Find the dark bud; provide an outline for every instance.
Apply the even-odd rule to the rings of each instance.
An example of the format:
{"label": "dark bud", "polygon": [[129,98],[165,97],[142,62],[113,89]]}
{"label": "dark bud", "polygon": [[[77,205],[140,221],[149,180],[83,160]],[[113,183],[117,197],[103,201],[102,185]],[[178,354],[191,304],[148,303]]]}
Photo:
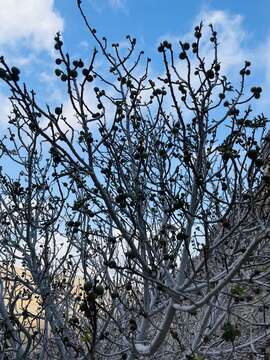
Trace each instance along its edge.
{"label": "dark bud", "polygon": [[84,302],[80,305],[80,310],[84,312],[88,310],[87,304]]}
{"label": "dark bud", "polygon": [[108,267],[112,269],[116,268],[116,266],[117,266],[115,261],[114,260],[110,260],[107,265],[108,265]]}
{"label": "dark bud", "polygon": [[69,70],[69,72],[68,73],[71,78],[75,78],[79,75],[78,74],[76,70]]}
{"label": "dark bud", "polygon": [[132,289],[132,285],[131,282],[128,282],[126,286],[126,290],[129,291],[133,290]]}
{"label": "dark bud", "polygon": [[85,76],[86,76],[90,73],[89,69],[85,68],[82,70],[82,74]]}
{"label": "dark bud", "polygon": [[104,292],[104,289],[102,285],[97,285],[95,288],[95,293],[99,296],[103,296]]}
{"label": "dark bud", "polygon": [[59,58],[58,57],[55,61],[56,64],[59,65],[61,64],[62,60]]}
{"label": "dark bud", "polygon": [[60,107],[56,107],[55,110],[55,114],[57,115],[61,115],[62,111],[62,108]]}
{"label": "dark bud", "polygon": [[112,294],[111,292],[111,298],[114,300],[118,298],[118,293],[117,292],[113,292]]}
{"label": "dark bud", "polygon": [[61,77],[62,71],[60,69],[55,69],[55,75],[59,77],[60,75]]}
{"label": "dark bud", "polygon": [[171,44],[167,41],[165,40],[163,43],[163,47],[169,49],[171,49]]}
{"label": "dark bud", "polygon": [[134,259],[136,256],[136,254],[131,250],[126,252],[126,256],[130,259]]}
{"label": "dark bud", "polygon": [[251,160],[255,160],[257,158],[258,154],[259,153],[255,150],[249,150],[247,153],[248,158],[253,159]]}
{"label": "dark bud", "polygon": [[262,88],[260,87],[252,87],[251,90],[252,93],[254,93],[254,97],[257,99],[260,98],[260,93],[262,92]]}
{"label": "dark bud", "polygon": [[219,97],[221,100],[225,98],[225,94],[224,93],[220,93],[219,96]]}
{"label": "dark bud", "polygon": [[261,159],[256,159],[255,164],[256,166],[260,168],[261,167],[264,165],[264,161]]}
{"label": "dark bud", "polygon": [[245,70],[243,69],[240,70],[240,75],[243,76],[245,75]]}
{"label": "dark bud", "polygon": [[83,68],[84,64],[82,60],[80,58],[78,62],[78,67],[81,68]]}
{"label": "dark bud", "polygon": [[223,227],[228,228],[230,227],[230,223],[228,219],[224,217],[220,220],[220,221]]}
{"label": "dark bud", "polygon": [[12,73],[10,76],[10,80],[11,80],[15,82],[19,81],[19,75]]}
{"label": "dark bud", "polygon": [[115,244],[116,242],[116,238],[114,237],[108,237],[108,242],[112,243],[110,244]]}
{"label": "dark bud", "polygon": [[134,319],[130,319],[129,321],[129,325],[130,329],[132,332],[137,330],[137,325],[135,320]]}
{"label": "dark bud", "polygon": [[206,77],[209,79],[213,79],[215,75],[213,71],[213,69],[212,71],[211,69],[206,72]]}
{"label": "dark bud", "polygon": [[63,44],[63,42],[61,41],[57,41],[55,45],[55,49],[58,50],[60,50]]}
{"label": "dark bud", "polygon": [[92,82],[94,80],[93,76],[89,74],[89,75],[86,76],[86,79],[88,82]]}
{"label": "dark bud", "polygon": [[87,292],[88,292],[92,289],[93,285],[92,281],[90,279],[89,281],[85,282],[84,287],[84,291]]}
{"label": "dark bud", "polygon": [[66,74],[62,74],[61,77],[61,79],[63,82],[67,81],[67,75]]}
{"label": "dark bud", "polygon": [[186,240],[190,237],[184,232],[178,232],[176,236],[177,240]]}
{"label": "dark bud", "polygon": [[179,55],[179,57],[182,61],[183,60],[186,58],[186,53],[185,52],[181,52]]}
{"label": "dark bud", "polygon": [[20,70],[16,67],[12,67],[11,69],[11,73],[14,75],[19,75],[20,74]]}
{"label": "dark bud", "polygon": [[6,71],[2,68],[0,68],[0,77],[1,79],[5,79],[6,77]]}
{"label": "dark bud", "polygon": [[182,44],[184,45],[182,46],[185,51],[188,51],[190,48],[190,44],[186,42],[187,43]]}

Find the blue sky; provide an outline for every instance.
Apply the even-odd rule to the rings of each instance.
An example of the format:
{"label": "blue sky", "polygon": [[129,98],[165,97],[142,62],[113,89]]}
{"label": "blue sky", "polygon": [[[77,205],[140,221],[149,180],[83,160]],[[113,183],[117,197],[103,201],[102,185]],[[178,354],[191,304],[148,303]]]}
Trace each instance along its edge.
{"label": "blue sky", "polygon": [[[269,34],[269,16],[270,4],[268,0],[250,1],[239,0],[235,1],[231,0],[169,0],[166,1],[158,0],[84,0],[84,7],[87,11],[92,22],[99,31],[109,35],[111,39],[121,39],[129,32],[138,38],[144,40],[146,48],[150,49],[157,39],[165,33],[169,33],[178,36],[189,31],[197,16],[204,11],[220,10],[228,14],[235,15],[241,15],[243,18],[243,25],[248,32],[255,37],[251,41],[265,40],[265,34]],[[67,25],[65,30],[70,39],[76,34],[81,33],[76,20],[79,21],[79,17],[75,15],[76,11],[75,1],[68,1],[56,0],[56,7],[64,17]]]}
{"label": "blue sky", "polygon": [[[270,8],[269,0],[250,1],[246,0],[187,0],[83,0],[83,6],[91,24],[96,28],[101,36],[105,36],[112,42],[124,43],[126,34],[137,37],[138,43],[138,48],[145,50],[146,55],[153,59],[153,73],[161,71],[161,61],[157,52],[158,43],[162,39],[168,39],[173,42],[191,39],[193,28],[200,20],[204,20],[205,24],[213,23],[217,29],[221,43],[220,56],[224,66],[224,71],[235,80],[244,60],[249,59],[254,64],[251,83],[261,84],[265,91],[258,109],[267,112],[270,87],[270,25],[268,19]],[[53,39],[55,32],[59,30],[63,33],[65,44],[65,50],[74,55],[87,59],[94,44],[88,34],[76,7],[76,0],[0,0],[1,9],[0,16],[0,52],[11,65],[16,65],[21,68],[23,80],[27,82],[31,87],[37,89],[41,98],[46,102],[54,104],[65,100],[65,88],[54,76],[55,66],[54,62]],[[8,102],[6,89],[0,84],[0,126],[4,129],[7,125]]]}

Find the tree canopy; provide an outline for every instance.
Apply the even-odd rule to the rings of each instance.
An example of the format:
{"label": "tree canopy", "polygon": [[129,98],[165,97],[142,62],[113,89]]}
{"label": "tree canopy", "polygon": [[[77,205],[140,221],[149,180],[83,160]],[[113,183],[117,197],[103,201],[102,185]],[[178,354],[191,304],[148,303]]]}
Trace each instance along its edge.
{"label": "tree canopy", "polygon": [[[246,87],[251,65],[247,59],[239,71],[239,81],[236,86],[224,75],[219,52],[218,35],[212,25],[200,23],[194,30],[194,42],[179,41],[177,49],[166,39],[156,49],[164,67],[159,76],[151,77],[150,59],[137,49],[135,37],[127,36],[129,47],[122,49],[117,43],[111,44],[93,28],[78,0],[78,7],[84,23],[96,45],[87,59],[74,58],[66,50],[60,33],[55,36],[56,63],[55,74],[67,91],[69,102],[53,107],[24,84],[20,70],[1,57],[0,79],[9,88],[12,107],[7,133],[0,142],[1,171],[0,176],[0,256],[1,266],[0,291],[1,351],[6,358],[101,359],[248,359],[267,353],[269,337],[269,185],[270,181],[268,121],[264,114],[253,115],[252,104],[260,98],[261,86]],[[212,49],[206,58],[201,51],[201,40],[207,36]],[[102,59],[102,68],[97,62]]]}

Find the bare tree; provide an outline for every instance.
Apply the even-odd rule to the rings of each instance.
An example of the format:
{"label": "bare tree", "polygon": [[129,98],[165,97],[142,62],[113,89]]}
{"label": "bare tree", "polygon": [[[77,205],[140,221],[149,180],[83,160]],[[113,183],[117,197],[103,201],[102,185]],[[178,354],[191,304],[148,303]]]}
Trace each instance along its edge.
{"label": "bare tree", "polygon": [[[247,60],[240,71],[238,87],[233,86],[222,73],[222,63],[218,56],[217,34],[210,24],[209,40],[214,52],[204,59],[201,49],[203,23],[195,27],[193,43],[180,42],[177,50],[167,41],[163,41],[158,48],[164,67],[163,73],[153,80],[149,73],[150,59],[145,59],[143,52],[136,51],[136,40],[128,36],[129,48],[124,51],[116,44],[109,45],[106,38],[100,38],[90,24],[78,0],[78,7],[86,26],[96,45],[87,64],[81,59],[72,60],[65,52],[60,34],[55,37],[55,48],[58,53],[56,75],[66,85],[74,116],[66,114],[63,105],[52,108],[37,101],[35,93],[20,82],[20,71],[1,60],[0,76],[10,89],[13,108],[10,123],[15,132],[10,130],[11,148],[2,140],[2,153],[24,170],[16,181],[2,173],[1,217],[3,230],[1,234],[3,271],[0,309],[5,341],[19,359],[34,349],[41,360],[51,355],[56,358],[127,359],[225,359],[256,358],[267,350],[269,335],[269,217],[269,178],[267,120],[264,115],[252,116],[252,101],[260,98],[261,88],[255,86],[246,91],[246,79],[250,74],[251,63]],[[17,291],[10,290],[7,285],[10,280],[25,290],[27,299],[35,293],[41,298],[39,314],[29,315],[32,320],[42,319],[47,325],[43,328],[27,322],[12,306],[18,301]],[[16,271],[15,263],[22,260],[31,278],[27,283]],[[83,278],[85,288],[75,290],[76,276]],[[99,72],[95,64],[100,55],[103,62],[103,73]],[[64,254],[58,256],[59,242],[64,240]],[[9,298],[5,304],[5,291]]]}
{"label": "bare tree", "polygon": [[[3,335],[3,346],[11,347],[20,359],[26,355],[32,353],[33,349],[42,349],[40,358],[46,358],[54,353],[50,350],[55,346],[63,357],[68,355],[63,345],[63,340],[67,334],[67,323],[69,319],[62,316],[65,312],[72,317],[72,303],[76,295],[72,286],[79,265],[72,255],[73,237],[69,236],[69,242],[63,250],[63,242],[67,241],[63,229],[62,223],[68,220],[61,217],[65,214],[65,202],[69,195],[70,187],[62,190],[58,180],[53,177],[54,167],[50,158],[46,158],[42,142],[38,140],[38,135],[18,123],[24,121],[14,105],[14,110],[9,122],[13,125],[9,130],[9,137],[10,145],[5,145],[7,141],[1,141],[2,159],[6,159],[7,165],[11,161],[13,169],[4,174],[3,169],[0,176],[1,192],[0,204],[1,216],[1,261],[2,265],[1,274],[1,315],[5,331]],[[15,179],[11,178],[10,174],[14,175],[14,165],[18,175]]]}

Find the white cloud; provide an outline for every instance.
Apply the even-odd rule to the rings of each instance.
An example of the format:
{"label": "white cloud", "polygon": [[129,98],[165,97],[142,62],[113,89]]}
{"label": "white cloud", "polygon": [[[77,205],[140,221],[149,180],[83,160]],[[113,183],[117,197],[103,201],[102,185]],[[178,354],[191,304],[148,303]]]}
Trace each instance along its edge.
{"label": "white cloud", "polygon": [[[243,65],[245,60],[251,60],[252,66],[252,74],[248,82],[249,84],[256,85],[261,85],[263,89],[262,97],[260,101],[253,103],[254,114],[264,111],[269,115],[269,101],[268,96],[270,89],[270,62],[269,58],[270,44],[270,35],[253,47],[248,46],[249,33],[244,28],[242,16],[233,14],[223,11],[202,11],[197,18],[197,22],[203,20],[206,26],[211,22],[218,34],[219,46],[219,57],[222,62],[222,66],[224,74],[229,74],[230,78],[235,79],[239,79],[239,71]],[[205,48],[204,50],[206,55],[209,49],[205,43]],[[250,88],[247,85],[247,90]]]}
{"label": "white cloud", "polygon": [[[176,53],[181,51],[179,41],[192,43],[196,40],[194,37],[194,27],[203,22],[202,36],[200,40],[200,57],[205,60],[206,68],[211,66],[214,56],[214,47],[212,42],[210,42],[211,32],[209,25],[212,24],[217,33],[218,45],[218,59],[221,63],[221,75],[227,75],[232,84],[238,86],[240,78],[239,71],[244,65],[245,60],[250,60],[256,62],[251,48],[247,46],[248,42],[246,41],[249,37],[249,33],[245,30],[242,16],[238,14],[233,14],[226,11],[205,9],[197,15],[192,23],[192,27],[188,33],[177,35],[172,35],[168,34],[163,36],[158,39],[157,45],[165,39],[172,43]],[[190,49],[191,77],[191,82],[195,88],[200,85],[198,77],[194,75],[194,71],[198,64],[197,59],[191,55]],[[179,74],[182,78],[186,79],[187,75],[187,66],[186,61],[176,59],[175,64]],[[188,110],[183,109],[183,113],[185,117],[189,117],[193,114]]]}
{"label": "white cloud", "polygon": [[270,83],[270,60],[269,56],[270,50],[270,35],[266,40],[260,47],[258,53],[258,57],[260,57],[262,64],[264,64],[266,70],[265,73],[265,77],[267,82]]}
{"label": "white cloud", "polygon": [[1,9],[0,14],[0,45],[16,46],[19,42],[24,41],[29,48],[36,50],[51,50],[55,33],[63,30],[63,20],[58,13],[55,12],[54,7],[54,0],[0,0],[0,5]]}
{"label": "white cloud", "polygon": [[0,94],[0,105],[1,103],[0,110],[0,124],[7,124],[8,120],[8,115],[9,115],[12,108],[11,104],[8,97],[1,93]]}
{"label": "white cloud", "polygon": [[[243,24],[243,16],[236,14],[231,14],[225,11],[217,10],[210,11],[204,11],[200,12],[196,19],[195,25],[198,25],[201,20],[203,21],[205,31],[209,24],[212,24],[218,35],[219,51],[219,57],[221,60],[223,69],[227,71],[235,67],[237,68],[242,66],[248,54],[244,46],[244,41],[247,37],[247,34],[244,29]],[[210,31],[205,33],[208,35],[202,38],[203,53],[204,52],[206,56],[211,47],[209,40],[210,35]]]}
{"label": "white cloud", "polygon": [[[225,11],[219,10],[202,10],[196,17],[193,23],[192,30],[185,34],[177,36],[168,34],[163,36],[158,39],[157,46],[162,40],[166,39],[172,43],[175,49],[180,49],[179,44],[179,40],[192,42],[195,40],[193,28],[203,22],[203,26],[202,37],[200,41],[200,52],[202,59],[204,56],[206,61],[211,61],[214,54],[213,45],[209,40],[211,36],[209,24],[213,25],[214,29],[217,33],[219,47],[218,48],[218,57],[221,62],[222,70],[226,72],[233,70],[238,74],[240,69],[244,64],[244,60],[248,59],[251,52],[245,47],[244,43],[248,36],[243,26],[243,17],[238,14],[231,14]],[[183,60],[179,62],[183,65]]]}
{"label": "white cloud", "polygon": [[266,39],[259,44],[257,49],[254,49],[253,56],[253,61],[255,66],[255,70],[261,74],[261,78],[258,82],[254,81],[253,85],[257,86],[257,85],[261,86],[263,90],[262,94],[262,98],[256,104],[256,111],[259,113],[264,112],[269,118],[269,103],[270,81],[270,61],[269,57],[270,47],[270,35]]}

